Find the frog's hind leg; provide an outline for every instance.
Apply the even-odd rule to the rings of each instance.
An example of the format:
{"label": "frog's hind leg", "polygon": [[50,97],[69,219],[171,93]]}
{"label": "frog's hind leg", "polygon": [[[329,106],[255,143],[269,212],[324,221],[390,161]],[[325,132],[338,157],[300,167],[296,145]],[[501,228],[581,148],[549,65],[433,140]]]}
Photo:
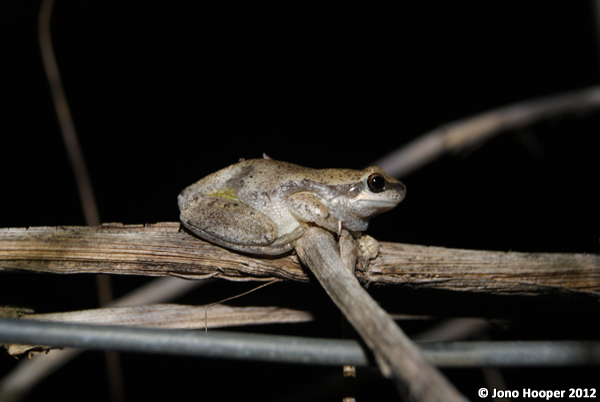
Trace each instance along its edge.
{"label": "frog's hind leg", "polygon": [[274,242],[278,233],[276,225],[264,214],[236,200],[211,196],[200,196],[181,211],[180,219],[184,226],[203,239],[216,243],[225,247],[248,252],[253,252],[249,249],[267,247]]}

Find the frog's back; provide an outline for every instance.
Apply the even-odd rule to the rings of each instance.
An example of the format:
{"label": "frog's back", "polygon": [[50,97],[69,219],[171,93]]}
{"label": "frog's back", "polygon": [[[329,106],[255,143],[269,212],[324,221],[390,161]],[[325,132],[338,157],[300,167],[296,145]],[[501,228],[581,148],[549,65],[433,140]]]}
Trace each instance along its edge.
{"label": "frog's back", "polygon": [[270,159],[254,159],[242,161],[221,171],[224,171],[230,168],[237,168],[238,177],[244,180],[244,183],[253,182],[257,187],[266,188],[271,187],[276,184],[287,184],[303,180],[307,180],[316,183],[325,183],[333,185],[343,184],[360,180],[361,175],[361,171],[349,169],[315,169],[301,166],[287,162]]}
{"label": "frog's back", "polygon": [[271,188],[283,178],[301,167],[285,162],[277,161],[269,159],[253,159],[251,160],[244,160],[213,173],[206,176],[187,188],[185,192],[202,194],[228,198],[238,198],[237,193],[245,188],[260,192]]}
{"label": "frog's back", "polygon": [[289,179],[292,176],[300,176],[302,167],[290,163],[268,159],[252,159],[250,160],[244,160],[220,170],[208,176],[201,180],[207,188],[212,186],[220,188],[233,188],[237,190],[244,188],[253,188],[257,191],[270,188],[277,184]]}
{"label": "frog's back", "polygon": [[301,191],[309,188],[315,191],[315,186],[327,191],[324,187],[324,182],[328,185],[336,185],[359,179],[362,172],[356,170],[344,169],[315,169],[304,167],[287,162],[270,159],[252,159],[244,160],[220,170],[205,177],[190,187],[190,191],[198,192],[203,194],[233,199],[238,199],[252,203],[256,202],[261,193],[275,198],[284,197],[296,191]]}

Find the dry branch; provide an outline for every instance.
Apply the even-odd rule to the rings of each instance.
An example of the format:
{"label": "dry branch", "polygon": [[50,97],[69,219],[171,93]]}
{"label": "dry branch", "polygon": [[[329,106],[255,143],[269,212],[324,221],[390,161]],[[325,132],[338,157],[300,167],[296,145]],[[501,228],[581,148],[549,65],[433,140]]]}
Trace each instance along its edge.
{"label": "dry branch", "polygon": [[275,259],[251,258],[231,252],[201,240],[181,230],[180,223],[160,223],[149,225],[106,224],[99,227],[36,227],[25,229],[0,229],[0,269],[9,269],[62,274],[81,273],[92,273],[158,276],[172,276],[190,279],[201,279],[215,277],[236,281],[285,279],[303,281],[309,280],[295,257]]}
{"label": "dry branch", "polygon": [[456,153],[464,149],[484,142],[492,138],[499,133],[523,128],[543,120],[560,116],[571,113],[586,113],[600,108],[600,86],[595,86],[579,90],[515,103],[446,124],[424,134],[371,164],[380,166],[389,174],[396,177],[401,177],[429,163],[447,153]]}
{"label": "dry branch", "polygon": [[[294,323],[312,321],[312,315],[308,312],[277,307],[234,307],[223,305],[200,306],[194,306],[171,304],[155,304],[143,306],[103,308],[68,312],[36,314],[16,311],[16,314],[6,314],[6,309],[0,308],[0,316],[16,315],[17,319],[50,322],[91,324],[98,325],[116,325],[134,327],[180,329],[217,328],[250,325],[258,325],[278,323]],[[25,345],[11,344],[6,346],[10,355],[18,355],[28,352],[33,349],[40,350],[50,349],[40,345]]]}
{"label": "dry branch", "polygon": [[179,329],[198,329],[206,327],[211,328],[278,323],[293,323],[310,321],[313,317],[308,312],[277,307],[235,307],[224,305],[211,305],[207,310],[205,306],[194,306],[171,304],[154,304],[143,306],[103,308],[68,312],[35,314],[26,314],[19,317],[21,319],[51,322],[77,323],[101,325],[119,325],[135,327]]}
{"label": "dry branch", "polygon": [[312,227],[296,242],[295,248],[303,262],[310,268],[328,294],[369,347],[374,352],[383,374],[394,379],[401,394],[411,401],[467,401],[441,373],[426,361],[416,346],[393,321],[392,319],[364,289],[341,260],[333,237],[323,229]]}
{"label": "dry branch", "polygon": [[[180,229],[180,223],[159,223],[144,225],[109,224],[98,227],[34,227],[27,229],[0,229],[0,270],[15,270],[64,274],[71,273],[94,273],[181,277],[191,279],[214,277],[237,281],[267,281],[275,279],[309,281],[295,254],[277,258],[256,258],[232,252],[198,239]],[[356,276],[365,284],[402,284],[406,286],[478,292],[533,295],[545,293],[582,294],[600,298],[600,256],[587,254],[526,253],[464,250],[383,242],[379,254],[367,267],[357,266]]]}
{"label": "dry branch", "polygon": [[600,298],[600,256],[590,254],[500,252],[457,249],[393,243],[383,243],[378,257],[371,262],[367,270],[356,272],[362,283],[392,285],[401,284],[410,286],[484,293],[534,295],[545,293],[584,294]]}

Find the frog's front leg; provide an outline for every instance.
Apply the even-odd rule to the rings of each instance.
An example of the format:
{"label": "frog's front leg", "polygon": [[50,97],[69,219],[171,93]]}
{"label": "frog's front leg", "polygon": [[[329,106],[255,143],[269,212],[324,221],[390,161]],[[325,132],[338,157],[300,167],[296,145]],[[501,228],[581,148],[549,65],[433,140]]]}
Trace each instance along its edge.
{"label": "frog's front leg", "polygon": [[314,195],[308,192],[299,192],[289,196],[286,200],[286,204],[288,209],[293,216],[300,221],[313,223],[319,226],[329,230],[340,235],[342,227],[341,221],[331,214],[327,207]]}
{"label": "frog's front leg", "polygon": [[359,251],[359,245],[357,241],[352,233],[346,229],[343,229],[341,234],[339,237],[338,242],[340,257],[345,266],[354,274]]}
{"label": "frog's front leg", "polygon": [[180,206],[181,212],[180,219],[184,226],[197,235],[204,239],[226,247],[241,251],[258,253],[263,247],[268,247],[277,239],[278,231],[274,222],[261,212],[234,199],[199,194],[190,199],[180,198],[180,203],[186,203]]}

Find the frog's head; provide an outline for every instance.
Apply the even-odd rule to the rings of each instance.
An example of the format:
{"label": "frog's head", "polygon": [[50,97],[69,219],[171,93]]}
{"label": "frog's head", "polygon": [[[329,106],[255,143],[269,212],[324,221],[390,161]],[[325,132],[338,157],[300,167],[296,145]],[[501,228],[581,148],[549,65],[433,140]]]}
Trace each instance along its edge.
{"label": "frog's head", "polygon": [[348,187],[348,192],[336,200],[336,215],[344,224],[349,230],[362,231],[368,227],[368,221],[375,216],[379,214],[390,210],[397,206],[404,198],[406,194],[406,188],[404,184],[398,180],[389,176],[378,166],[372,166],[367,168],[360,173],[360,180],[353,183]]}

